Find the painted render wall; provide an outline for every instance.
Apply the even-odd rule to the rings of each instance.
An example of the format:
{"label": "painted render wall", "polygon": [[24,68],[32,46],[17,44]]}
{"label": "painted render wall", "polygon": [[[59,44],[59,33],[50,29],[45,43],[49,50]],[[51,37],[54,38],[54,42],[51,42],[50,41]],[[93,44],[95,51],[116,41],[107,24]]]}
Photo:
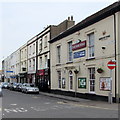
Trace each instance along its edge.
{"label": "painted render wall", "polygon": [[[65,78],[66,80],[66,88],[64,89],[61,88],[60,90],[69,91],[70,91],[69,86],[69,81],[68,77],[69,71],[70,69],[73,73],[73,77],[74,81],[73,86],[73,91],[75,91],[76,79],[76,77],[74,71],[76,69],[80,70],[80,72],[78,74],[77,78],[82,77],[88,78],[87,79],[87,88],[85,89],[81,89],[77,87],[77,92],[82,93],[89,93],[89,79],[88,68],[93,67],[96,69],[101,66],[104,70],[104,72],[100,74],[95,71],[96,72],[95,89],[95,94],[98,95],[104,96],[108,96],[109,91],[101,91],[99,87],[99,81],[100,77],[110,77],[110,72],[107,66],[108,61],[115,59],[114,50],[114,34],[113,36],[114,30],[113,32],[114,23],[113,18],[114,16],[112,15],[92,25],[87,27],[68,36],[50,44],[51,52],[51,57],[50,55],[51,61],[51,89],[56,90],[56,89],[59,90],[58,85],[57,69],[58,70],[60,70],[61,68],[62,74],[62,78]],[[67,43],[72,40],[73,44],[79,39],[83,41],[86,40],[87,42],[87,47],[77,50],[74,52],[85,50],[86,52],[86,56],[81,58],[73,59],[73,63],[66,64],[67,62],[67,54],[68,56]],[[91,60],[85,60],[88,59],[88,39],[87,35],[93,32],[94,32],[95,36],[95,59]],[[56,62],[57,60],[56,55],[57,57],[56,48],[57,45],[61,45],[61,65],[57,65]],[[115,80],[114,69],[112,75],[113,79],[112,84],[113,90],[112,88],[113,96],[115,96]],[[106,39],[100,40],[98,39],[105,36],[109,35],[111,36]],[[102,46],[105,46],[105,50],[102,49]],[[106,34],[104,36],[103,33],[105,30]],[[77,85],[78,87],[78,83],[77,81]]]}

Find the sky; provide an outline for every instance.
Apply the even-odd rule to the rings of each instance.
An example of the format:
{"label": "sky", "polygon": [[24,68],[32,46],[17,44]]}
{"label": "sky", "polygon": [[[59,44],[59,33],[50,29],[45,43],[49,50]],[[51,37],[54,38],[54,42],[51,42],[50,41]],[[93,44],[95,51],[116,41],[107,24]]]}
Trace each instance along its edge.
{"label": "sky", "polygon": [[72,15],[74,19],[76,24],[81,21],[87,17],[104,8],[118,0],[0,0],[0,70],[1,68],[1,64],[4,59],[18,49],[34,36],[42,31],[48,25],[56,25],[68,18],[68,17]]}

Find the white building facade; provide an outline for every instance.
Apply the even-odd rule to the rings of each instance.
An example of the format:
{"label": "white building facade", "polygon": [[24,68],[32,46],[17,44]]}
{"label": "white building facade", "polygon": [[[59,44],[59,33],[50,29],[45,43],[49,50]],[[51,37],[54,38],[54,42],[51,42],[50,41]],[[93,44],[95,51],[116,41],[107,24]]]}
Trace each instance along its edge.
{"label": "white building facade", "polygon": [[[50,41],[50,47],[51,55],[50,53],[51,63],[51,88],[53,92],[57,92],[63,94],[70,94],[76,96],[93,99],[101,99],[108,100],[108,95],[112,90],[113,98],[115,101],[120,96],[118,90],[119,92],[119,86],[118,88],[119,80],[119,68],[119,58],[120,60],[118,48],[119,50],[120,41],[119,30],[118,26],[120,26],[120,2],[117,2],[98,12],[87,18],[71,28],[67,30],[63,33],[54,38]],[[115,60],[117,64],[116,68],[112,70],[112,74],[110,74],[110,71],[107,66],[108,62],[112,60]],[[112,83],[111,85],[111,81],[110,77],[112,77]]]}

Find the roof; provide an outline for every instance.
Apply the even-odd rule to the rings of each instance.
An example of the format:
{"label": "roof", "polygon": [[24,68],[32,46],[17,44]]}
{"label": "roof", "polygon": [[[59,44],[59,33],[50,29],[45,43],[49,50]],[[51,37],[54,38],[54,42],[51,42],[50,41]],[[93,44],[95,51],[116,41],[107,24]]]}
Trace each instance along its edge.
{"label": "roof", "polygon": [[79,30],[80,30],[87,27],[88,26],[89,26],[107,17],[112,15],[117,12],[120,11],[120,1],[119,1],[117,2],[116,2],[103,9],[88,17],[77,24],[70,28],[64,32],[60,33],[60,34],[49,41],[49,43],[52,43],[61,39],[65,37],[78,31]]}

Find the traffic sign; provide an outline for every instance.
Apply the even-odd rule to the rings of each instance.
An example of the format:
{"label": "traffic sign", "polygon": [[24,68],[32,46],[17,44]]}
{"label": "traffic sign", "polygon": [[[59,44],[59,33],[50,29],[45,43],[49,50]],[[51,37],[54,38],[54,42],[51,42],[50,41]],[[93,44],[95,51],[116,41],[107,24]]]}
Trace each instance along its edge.
{"label": "traffic sign", "polygon": [[116,61],[112,60],[108,62],[107,67],[112,70],[113,69],[116,67]]}

